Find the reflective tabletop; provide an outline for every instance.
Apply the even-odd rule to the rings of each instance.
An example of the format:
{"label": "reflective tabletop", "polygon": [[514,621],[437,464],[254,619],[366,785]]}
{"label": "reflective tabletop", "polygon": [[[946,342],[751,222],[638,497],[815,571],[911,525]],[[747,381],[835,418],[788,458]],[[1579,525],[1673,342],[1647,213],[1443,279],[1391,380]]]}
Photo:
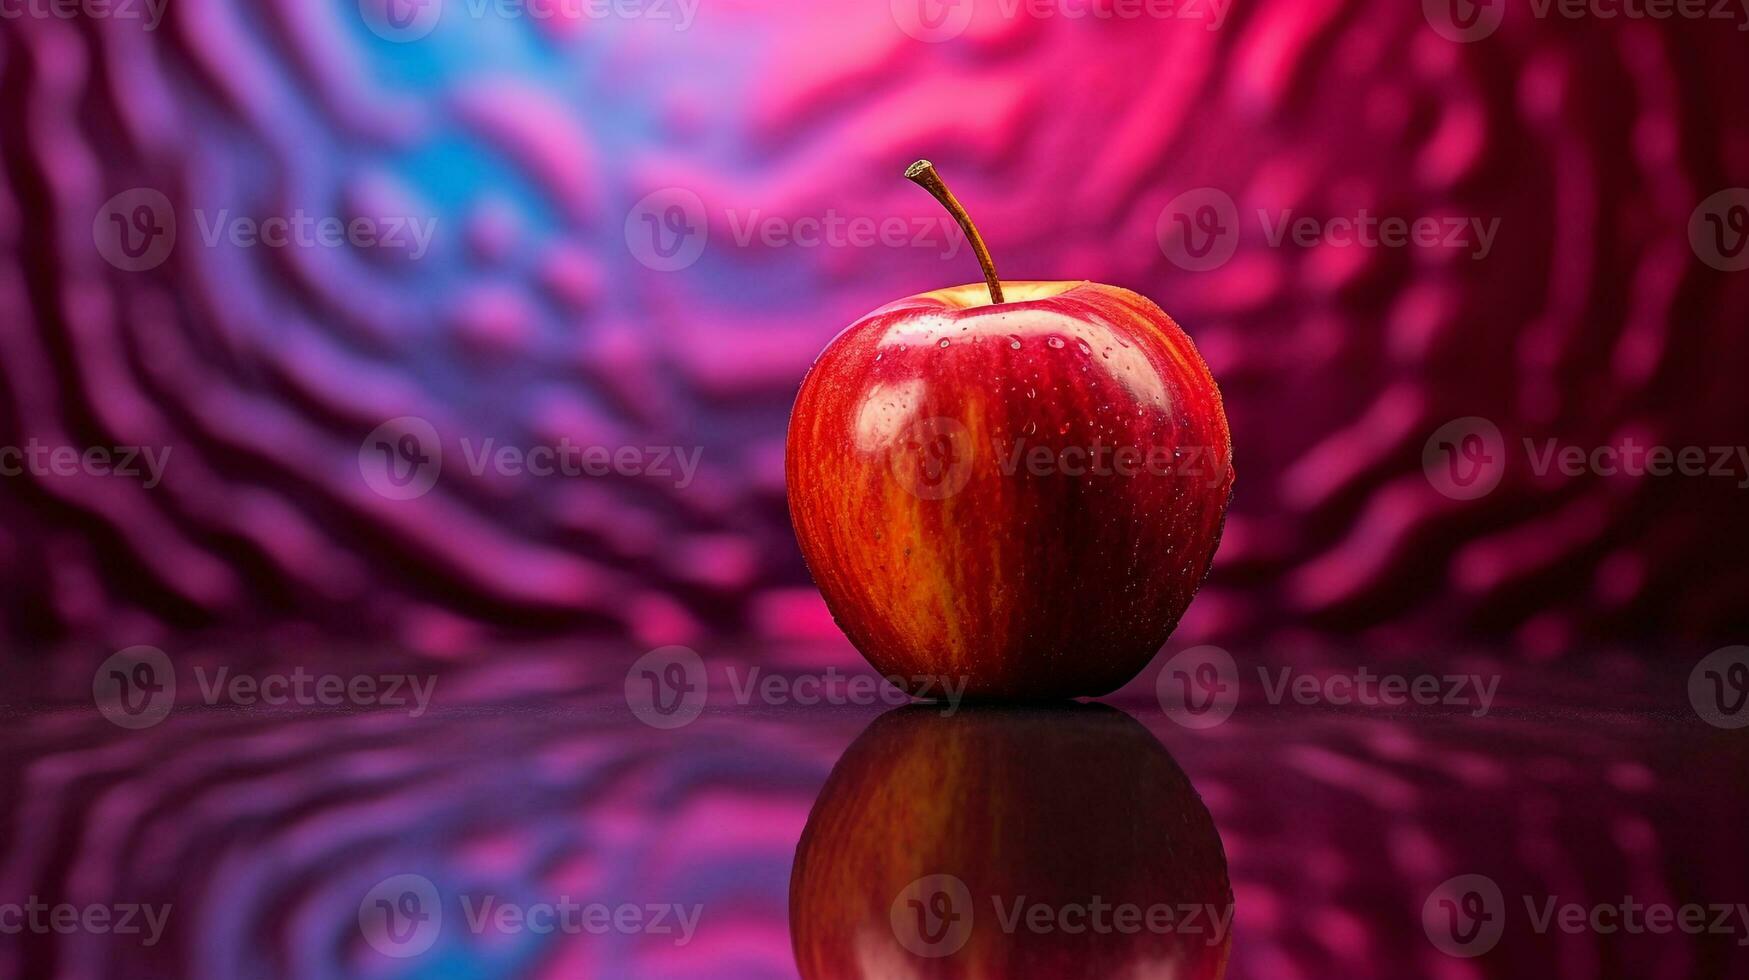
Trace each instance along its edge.
{"label": "reflective tabletop", "polygon": [[85,700],[16,696],[68,687],[58,675],[11,687],[3,751],[7,830],[0,914],[0,971],[15,977],[874,977],[1723,976],[1749,969],[1748,740],[1690,706],[1687,675],[1623,659],[1568,672],[1455,657],[1439,675],[1360,661],[1224,667],[1231,695],[1174,687],[1197,673],[1175,657],[1102,702],[1015,706],[904,701],[841,650],[709,655],[696,689],[673,689],[648,657],[557,647],[503,651],[462,668],[330,649],[236,672],[220,647],[177,661],[171,685],[104,690]]}

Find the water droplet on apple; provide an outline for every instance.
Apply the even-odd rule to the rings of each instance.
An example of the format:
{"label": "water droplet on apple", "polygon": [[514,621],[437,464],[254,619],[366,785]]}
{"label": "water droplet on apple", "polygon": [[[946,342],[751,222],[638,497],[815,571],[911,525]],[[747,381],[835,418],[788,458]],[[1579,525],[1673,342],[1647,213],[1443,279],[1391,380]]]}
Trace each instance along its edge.
{"label": "water droplet on apple", "polygon": [[950,340],[943,338],[939,343],[939,347],[946,348],[950,346]]}
{"label": "water droplet on apple", "polygon": [[1011,342],[1010,347],[1017,350],[1021,348],[1021,341],[1019,337],[1011,334],[1010,338]]}
{"label": "water droplet on apple", "polygon": [[1077,345],[1082,354],[1091,354],[1091,348],[1084,342],[1078,342]]}
{"label": "water droplet on apple", "polygon": [[1047,339],[1047,343],[1051,348],[1060,349],[1065,346],[1064,342],[1061,338],[1053,336]]}

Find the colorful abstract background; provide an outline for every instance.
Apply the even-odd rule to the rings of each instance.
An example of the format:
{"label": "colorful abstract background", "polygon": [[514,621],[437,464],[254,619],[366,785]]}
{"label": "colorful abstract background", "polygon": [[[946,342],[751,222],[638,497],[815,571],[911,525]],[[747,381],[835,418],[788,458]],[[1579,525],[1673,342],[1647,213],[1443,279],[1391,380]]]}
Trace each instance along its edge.
{"label": "colorful abstract background", "polygon": [[[809,582],[787,525],[781,455],[787,408],[812,357],[844,325],[898,296],[976,279],[976,263],[902,169],[928,156],[972,209],[1007,278],[1099,279],[1150,295],[1183,324],[1220,380],[1234,435],[1237,491],[1213,571],[1171,646],[1215,643],[1251,658],[1523,669],[1502,720],[1235,719],[1222,738],[1197,739],[1140,710],[1199,788],[1224,836],[1240,910],[1232,976],[1494,976],[1505,966],[1443,958],[1419,933],[1422,896],[1449,875],[1482,870],[1523,891],[1743,901],[1744,745],[1687,717],[1682,678],[1700,656],[1749,635],[1749,458],[1704,476],[1541,472],[1524,446],[1740,448],[1749,435],[1749,10],[1705,4],[1705,16],[1606,16],[1528,0],[1177,0],[1016,0],[121,0],[109,5],[0,0],[0,447],[127,447],[158,454],[162,472],[136,478],[33,467],[0,478],[0,629],[5,665],[0,896],[174,901],[166,942],[148,950],[86,937],[0,936],[3,976],[787,976],[795,971],[784,920],[788,863],[816,790],[867,716],[708,718],[679,739],[628,722],[619,691],[627,661],[665,643],[783,670],[858,665]],[[188,663],[443,666],[445,715],[186,712],[147,732],[120,732],[91,709],[92,668],[112,652],[144,643]],[[406,871],[454,888],[697,899],[716,917],[685,955],[638,941],[443,942],[423,959],[388,960],[360,941],[355,910],[372,883]],[[1535,936],[1507,946],[1520,976],[1726,976],[1743,952],[1717,937],[1647,947]],[[697,472],[538,479],[469,465],[487,445],[665,448],[697,460]],[[1390,248],[1279,235],[1285,221],[1366,215],[1494,233]],[[229,234],[270,220],[363,222],[376,239],[278,246]],[[1494,432],[1482,458],[1441,460],[1439,434]],[[1491,493],[1455,494],[1440,465],[1487,465]],[[905,235],[834,234],[899,222]]]}
{"label": "colorful abstract background", "polygon": [[[1749,583],[1742,464],[1731,478],[1538,477],[1517,444],[1725,446],[1745,441],[1749,278],[1713,267],[1690,244],[1690,219],[1710,196],[1749,181],[1746,21],[1538,18],[1514,5],[1491,35],[1456,43],[1434,29],[1438,3],[1184,3],[1174,18],[1037,17],[979,0],[962,6],[713,2],[607,5],[493,2],[140,0],[137,19],[12,17],[0,22],[0,441],[171,448],[160,482],[29,473],[0,482],[0,634],[33,647],[76,641],[114,647],[197,631],[302,628],[450,653],[492,635],[591,633],[651,645],[726,634],[833,633],[789,536],[781,483],[781,435],[798,378],[827,339],[862,313],[900,295],[977,278],[969,253],[937,229],[872,243],[806,238],[806,219],[937,222],[937,206],[898,175],[912,158],[931,156],[970,203],[1009,278],[1092,278],[1141,290],[1185,323],[1222,383],[1235,434],[1238,492],[1212,581],[1185,626],[1188,638],[1326,631],[1422,645],[1485,639],[1545,659],[1617,642],[1702,644],[1742,632]],[[586,446],[671,446],[699,450],[696,478],[517,479],[471,473],[463,444],[551,445],[566,437]],[[1271,243],[1272,221],[1365,214],[1499,222],[1489,249]],[[1490,419],[1515,454],[1500,488],[1481,501],[1448,500],[1423,474],[1423,446],[1443,423]],[[408,416],[429,421],[444,453],[434,488],[413,500],[385,499],[361,476],[360,448],[380,424]],[[304,215],[431,229],[419,247],[238,247],[219,222]],[[1241,216],[1230,261],[1201,271],[1174,262],[1159,233],[1175,198],[1210,191],[1228,196]],[[141,191],[171,243],[136,272],[107,261],[98,241],[137,216]],[[653,220],[677,218],[701,250],[679,269],[652,253]],[[797,240],[756,232],[776,218]]]}

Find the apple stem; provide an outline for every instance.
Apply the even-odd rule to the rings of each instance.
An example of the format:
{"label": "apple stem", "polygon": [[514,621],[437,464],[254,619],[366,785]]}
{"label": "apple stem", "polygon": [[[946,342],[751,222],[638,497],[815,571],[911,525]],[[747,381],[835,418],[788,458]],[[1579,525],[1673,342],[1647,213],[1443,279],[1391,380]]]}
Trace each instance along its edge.
{"label": "apple stem", "polygon": [[1002,286],[989,250],[964,207],[953,194],[929,160],[918,160],[906,169],[905,177],[928,191],[955,219],[966,236],[980,264],[993,304],[1004,303]]}

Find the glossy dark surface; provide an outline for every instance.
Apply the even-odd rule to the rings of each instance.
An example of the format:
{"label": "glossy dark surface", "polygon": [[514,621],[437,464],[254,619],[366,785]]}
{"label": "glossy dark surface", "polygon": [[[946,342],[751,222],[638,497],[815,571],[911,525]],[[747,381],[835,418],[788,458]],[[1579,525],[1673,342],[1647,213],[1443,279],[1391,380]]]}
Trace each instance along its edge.
{"label": "glossy dark surface", "polygon": [[[1,903],[170,903],[169,923],[153,946],[139,936],[0,932],[0,977],[217,980],[290,977],[779,978],[798,974],[788,924],[840,912],[790,904],[797,844],[835,766],[884,710],[880,704],[740,704],[730,674],[756,662],[785,679],[860,666],[843,647],[710,652],[710,702],[692,724],[666,731],[644,725],[624,701],[624,665],[635,651],[607,648],[490,651],[488,662],[442,671],[428,711],[206,706],[190,681],[173,713],[154,728],[121,730],[51,677],[19,676],[0,709]],[[1292,977],[1730,977],[1749,971],[1749,931],[1732,919],[1704,934],[1537,931],[1524,903],[1546,903],[1749,903],[1749,743],[1695,716],[1684,673],[1615,659],[1590,669],[1513,666],[1474,649],[1451,654],[1459,669],[1502,678],[1490,709],[1269,704],[1246,656],[1244,695],[1225,724],[1201,732],[1179,727],[1154,700],[1155,668],[1109,700],[1147,732],[1114,739],[1099,771],[1037,787],[1039,813],[1086,801],[1089,781],[1180,770],[1206,806],[1228,862],[1235,904],[1229,977],[1252,980]],[[512,902],[675,903],[703,908],[692,936],[471,930],[462,901],[490,895]],[[379,882],[410,873],[430,880],[445,904],[440,934],[416,956],[388,957],[361,935],[360,906]],[[1433,944],[1422,911],[1442,883],[1461,875],[1489,876],[1508,900],[1498,944],[1475,958],[1451,957]],[[1003,855],[1016,881],[1041,873],[1058,854],[1079,854],[1082,885],[1133,883],[1134,865],[1106,818],[1089,812],[1082,838]],[[1339,651],[1296,672],[1414,671],[1359,651]],[[895,806],[924,806],[948,788],[930,769],[906,781]],[[405,660],[336,650],[332,670],[406,669]],[[915,823],[884,840],[923,851],[952,842]],[[853,891],[825,901],[864,901]]]}

